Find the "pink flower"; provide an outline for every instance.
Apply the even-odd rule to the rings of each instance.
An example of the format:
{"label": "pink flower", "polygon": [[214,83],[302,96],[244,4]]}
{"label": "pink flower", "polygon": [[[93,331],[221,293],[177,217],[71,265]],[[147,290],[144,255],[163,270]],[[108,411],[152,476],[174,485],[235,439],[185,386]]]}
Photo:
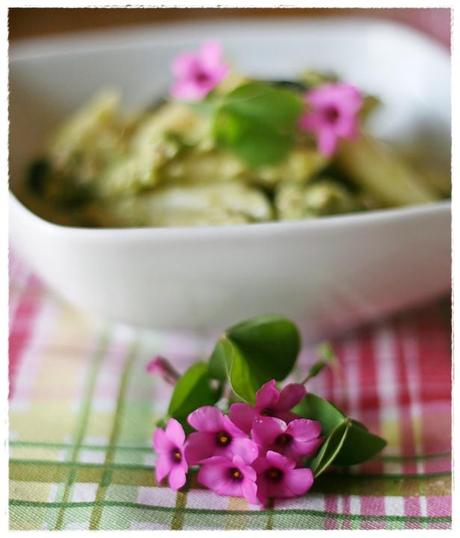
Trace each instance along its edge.
{"label": "pink flower", "polygon": [[311,90],[305,96],[305,100],[309,110],[301,117],[299,122],[300,128],[314,133],[317,138],[319,151],[329,157],[334,153],[339,138],[352,139],[358,134],[358,119],[357,114],[362,104],[363,99],[361,93],[355,86],[343,83],[327,83]]}
{"label": "pink flower", "polygon": [[305,396],[306,391],[303,385],[293,383],[287,385],[280,391],[276,388],[276,384],[275,380],[270,380],[259,389],[256,394],[256,402],[255,407],[244,403],[238,403],[232,404],[229,411],[229,415],[232,421],[242,430],[248,434],[251,430],[254,419],[258,416],[272,416],[280,418],[286,422],[298,418],[295,414],[289,411]]}
{"label": "pink flower", "polygon": [[188,437],[186,448],[186,457],[188,462],[193,465],[213,456],[228,456],[234,453],[234,451],[241,439],[246,438],[246,434],[242,431],[225,415],[218,408],[211,406],[204,406],[197,409],[190,414],[187,419],[189,423],[197,432],[191,433]]}
{"label": "pink flower", "polygon": [[254,504],[258,503],[256,482],[257,476],[256,472],[251,465],[258,455],[258,449],[256,444],[247,438],[241,439],[233,454],[228,457],[220,456],[215,456],[203,461],[197,477],[197,481],[220,495],[225,495],[239,497],[244,497],[249,503]]}
{"label": "pink flower", "polygon": [[252,431],[252,439],[266,451],[271,450],[282,454],[292,460],[297,461],[303,457],[308,457],[313,455],[322,443],[322,439],[320,438],[321,426],[318,421],[307,419],[296,419],[287,424],[283,421],[279,419],[271,417],[257,417],[254,421]]}
{"label": "pink flower", "polygon": [[229,70],[228,66],[224,62],[222,58],[222,51],[220,45],[216,42],[210,41],[203,44],[198,53],[183,53],[176,57],[172,64],[172,71],[176,78],[176,81],[171,89],[171,94],[177,99],[194,101],[201,100],[225,78]]}
{"label": "pink flower", "polygon": [[175,384],[180,376],[176,370],[172,366],[167,359],[160,356],[157,356],[148,363],[146,367],[147,372],[154,375],[158,375],[160,377],[166,382],[173,385]]}
{"label": "pink flower", "polygon": [[259,458],[254,462],[253,466],[257,473],[258,497],[262,504],[266,505],[269,498],[285,498],[296,497],[304,494],[309,490],[313,483],[313,472],[308,468],[295,468],[296,462],[276,452],[268,451],[265,456]]}
{"label": "pink flower", "polygon": [[177,490],[185,484],[188,467],[184,453],[185,433],[180,423],[176,420],[172,418],[167,421],[166,429],[157,428],[153,435],[153,447],[157,453],[156,472],[156,480],[160,483],[167,475],[169,478],[169,485],[173,490]]}

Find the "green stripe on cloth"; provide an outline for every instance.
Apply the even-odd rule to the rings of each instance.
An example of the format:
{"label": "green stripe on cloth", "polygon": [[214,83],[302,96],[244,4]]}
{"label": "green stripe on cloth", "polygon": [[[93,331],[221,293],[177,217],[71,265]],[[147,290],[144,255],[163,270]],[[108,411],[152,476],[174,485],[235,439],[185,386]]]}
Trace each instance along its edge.
{"label": "green stripe on cloth", "polygon": [[[68,475],[68,468],[72,466],[75,470],[75,481],[86,483],[102,483],[103,479],[107,480],[107,474],[110,469],[110,483],[124,485],[156,486],[151,468],[143,466],[116,464],[100,464],[61,462],[14,461],[10,461],[10,479],[17,481],[32,481],[52,483],[65,481]],[[335,474],[330,473],[319,477],[311,490],[322,493],[358,495],[362,494],[403,496],[408,495],[424,495],[426,491],[431,495],[446,495],[450,493],[451,479],[451,473],[435,473],[431,475],[387,476],[354,475]],[[202,489],[196,482],[192,479],[192,489]]]}
{"label": "green stripe on cloth", "polygon": [[184,520],[184,515],[186,507],[187,499],[187,491],[179,491],[176,495],[176,501],[175,506],[173,510],[173,516],[171,520],[171,527],[170,525],[171,530],[180,530],[183,528]]}
{"label": "green stripe on cloth", "polygon": [[126,392],[130,376],[136,355],[138,345],[136,340],[129,351],[124,367],[117,399],[117,403],[110,440],[109,448],[106,454],[103,470],[96,495],[96,500],[90,521],[90,529],[94,530],[99,528],[102,511],[102,504],[105,498],[106,490],[112,479],[113,471],[112,466],[115,452],[114,448],[118,439],[124,408]]}
{"label": "green stripe on cloth", "polygon": [[247,516],[253,518],[272,516],[276,516],[286,514],[303,514],[332,517],[336,519],[341,519],[348,518],[356,520],[372,520],[399,521],[404,520],[423,521],[430,519],[446,522],[450,521],[450,517],[440,516],[408,516],[384,515],[386,516],[374,515],[340,514],[333,512],[303,509],[286,509],[278,508],[271,510],[240,510],[204,509],[180,507],[147,506],[136,503],[109,501],[105,501],[90,503],[43,503],[28,501],[23,501],[11,500],[11,506],[54,508],[77,508],[101,506],[108,507],[113,507],[122,506],[137,509],[159,512],[175,513],[180,511],[188,514],[205,514],[215,516],[223,515],[242,516]]}
{"label": "green stripe on cloth", "polygon": [[[71,462],[76,463],[81,444],[83,440],[86,426],[90,412],[92,399],[99,369],[106,351],[109,338],[108,332],[104,332],[100,337],[99,344],[91,361],[86,382],[86,388],[84,392],[80,412],[75,440],[71,454]],[[72,484],[75,482],[76,474],[76,469],[72,466],[64,488],[63,499],[63,506],[68,500]],[[58,515],[55,528],[57,530],[61,529],[63,525],[64,509],[61,509]]]}

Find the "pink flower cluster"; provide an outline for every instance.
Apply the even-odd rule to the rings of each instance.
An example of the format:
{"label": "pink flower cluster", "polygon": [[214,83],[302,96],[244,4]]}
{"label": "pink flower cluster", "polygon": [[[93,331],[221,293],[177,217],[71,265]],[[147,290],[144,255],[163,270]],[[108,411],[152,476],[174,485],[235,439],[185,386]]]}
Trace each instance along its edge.
{"label": "pink flower cluster", "polygon": [[177,490],[185,484],[189,466],[199,465],[198,482],[220,495],[243,497],[250,503],[266,505],[270,498],[289,498],[305,494],[313,484],[313,474],[311,470],[303,466],[303,460],[315,454],[322,442],[320,422],[299,417],[290,410],[305,396],[305,388],[298,384],[290,384],[280,391],[276,388],[275,380],[270,380],[257,391],[255,407],[240,402],[231,405],[228,416],[214,406],[205,406],[197,409],[188,416],[188,422],[195,431],[186,437],[182,426],[174,419],[169,419],[165,430],[158,428],[153,434],[153,446],[157,453],[156,477],[159,482],[168,476],[170,488]]}
{"label": "pink flower cluster", "polygon": [[[328,157],[332,157],[336,150],[340,139],[354,139],[359,133],[359,118],[358,113],[363,103],[363,96],[359,89],[353,85],[341,82],[333,83],[323,83],[304,94],[305,110],[298,122],[299,128],[314,135],[316,139],[319,152]],[[171,94],[174,98],[185,101],[200,101],[206,98],[229,74],[230,68],[224,59],[222,49],[219,43],[215,41],[209,41],[202,44],[199,50],[181,53],[173,61],[171,67],[175,80],[171,88]]]}

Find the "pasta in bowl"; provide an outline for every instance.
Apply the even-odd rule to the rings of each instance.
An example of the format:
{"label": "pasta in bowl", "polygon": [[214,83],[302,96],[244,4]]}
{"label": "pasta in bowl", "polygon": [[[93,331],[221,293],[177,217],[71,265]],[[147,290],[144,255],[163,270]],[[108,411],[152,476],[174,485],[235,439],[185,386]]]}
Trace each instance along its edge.
{"label": "pasta in bowl", "polygon": [[365,130],[366,120],[379,105],[378,99],[330,73],[306,70],[294,80],[254,80],[229,69],[219,42],[209,41],[202,44],[198,52],[184,51],[173,60],[171,69],[177,78],[168,97],[131,115],[121,114],[120,96],[115,90],[100,93],[62,123],[51,139],[43,155],[31,164],[22,197],[35,212],[59,224],[95,227],[155,227],[223,225],[307,219],[325,216],[432,202],[450,196],[449,174],[426,161],[405,155],[401,149],[377,139]]}

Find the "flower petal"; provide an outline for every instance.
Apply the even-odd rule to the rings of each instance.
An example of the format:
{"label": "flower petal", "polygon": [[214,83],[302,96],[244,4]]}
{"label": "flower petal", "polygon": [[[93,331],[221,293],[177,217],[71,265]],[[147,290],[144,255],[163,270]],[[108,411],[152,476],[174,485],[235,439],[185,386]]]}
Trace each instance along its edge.
{"label": "flower petal", "polygon": [[201,461],[201,464],[227,464],[232,461],[228,457],[222,456],[211,456],[211,457]]}
{"label": "flower petal", "polygon": [[332,104],[336,104],[337,98],[336,100],[337,92],[336,84],[330,83],[326,83],[321,85],[314,88],[307,93],[305,97],[306,102],[311,106],[316,109]]}
{"label": "flower petal", "polygon": [[199,65],[199,60],[197,54],[193,53],[186,52],[177,56],[173,61],[171,67],[172,72],[176,77],[181,78],[187,78],[193,75]]}
{"label": "flower petal", "polygon": [[167,476],[171,469],[172,465],[169,459],[169,456],[165,454],[160,454],[157,458],[155,466],[155,470],[156,480],[158,484]]}
{"label": "flower petal", "polygon": [[299,418],[292,421],[288,424],[286,432],[288,433],[297,440],[302,441],[308,441],[316,438],[320,436],[321,432],[321,426],[320,422],[315,420]]}
{"label": "flower petal", "polygon": [[257,486],[254,480],[244,480],[242,486],[242,491],[243,495],[249,504],[258,504],[259,502],[257,495]]}
{"label": "flower petal", "polygon": [[190,101],[197,101],[202,99],[209,93],[210,89],[206,86],[199,84],[193,79],[178,80],[171,88],[170,92],[173,97],[179,100]]}
{"label": "flower petal", "polygon": [[176,419],[172,418],[168,420],[166,427],[166,434],[170,440],[174,443],[181,448],[185,441],[185,434],[182,426]]}
{"label": "flower petal", "polygon": [[282,470],[287,470],[294,469],[296,465],[296,462],[276,452],[272,451],[267,451],[266,455],[266,459],[269,465],[269,466],[273,466],[278,468]]}
{"label": "flower petal", "polygon": [[259,476],[256,484],[257,486],[257,498],[259,502],[262,506],[266,506],[268,505],[269,495],[269,485],[267,481],[268,480],[265,480],[263,476]]}
{"label": "flower petal", "polygon": [[278,401],[279,396],[279,392],[276,386],[276,381],[273,379],[264,384],[256,393],[256,405],[257,409],[270,408],[275,407]]}
{"label": "flower petal", "polygon": [[182,466],[176,465],[172,469],[169,475],[169,480],[168,480],[170,488],[176,491],[184,485],[186,481],[186,472]]}
{"label": "flower petal", "polygon": [[324,439],[320,437],[306,441],[301,441],[295,440],[289,448],[291,449],[290,453],[292,453],[294,457],[309,457],[314,455],[322,444]]}
{"label": "flower petal", "polygon": [[258,474],[262,474],[270,465],[264,454],[264,456],[259,457],[253,462],[252,466],[256,471]]}
{"label": "flower petal", "polygon": [[282,420],[287,423],[291,422],[291,421],[302,417],[292,412],[288,411],[277,411],[276,416],[278,418]]}
{"label": "flower petal", "polygon": [[243,474],[246,479],[255,481],[257,477],[257,474],[255,470],[251,465],[247,465],[240,456],[236,456],[233,460],[233,463],[241,470]]}
{"label": "flower petal", "polygon": [[245,437],[246,435],[244,431],[237,427],[227,415],[224,415],[222,420],[222,424],[223,430],[229,433],[233,438],[240,437]]}
{"label": "flower petal", "polygon": [[221,482],[225,482],[225,472],[233,463],[229,460],[224,460],[224,458],[218,458],[225,461],[210,461],[205,463],[201,466],[197,476],[197,481],[201,484],[213,490],[221,484]]}
{"label": "flower petal", "polygon": [[323,155],[327,157],[331,157],[334,153],[337,145],[337,136],[335,132],[332,128],[327,127],[320,130],[318,134],[318,146],[319,150]]}
{"label": "flower petal", "polygon": [[337,123],[335,127],[336,132],[339,136],[344,138],[351,139],[357,135],[358,131],[358,124],[356,120],[353,116],[342,115],[340,119]]}
{"label": "flower petal", "polygon": [[153,447],[156,452],[162,452],[169,451],[174,445],[165,431],[161,428],[157,428],[154,432],[152,438],[152,443]]}
{"label": "flower petal", "polygon": [[229,71],[228,67],[224,65],[220,65],[213,68],[212,72],[209,72],[208,75],[211,82],[211,86],[209,89],[209,91],[215,87],[218,84],[226,77]]}
{"label": "flower petal", "polygon": [[336,89],[337,93],[335,98],[337,104],[342,112],[348,115],[354,115],[358,112],[361,107],[363,102],[363,98],[361,93],[358,88],[350,84],[341,83],[336,85]]}
{"label": "flower petal", "polygon": [[305,131],[309,131],[314,133],[318,132],[321,128],[323,124],[322,116],[316,111],[309,111],[300,117],[299,122],[299,128]]}
{"label": "flower petal", "polygon": [[213,40],[209,40],[201,45],[200,52],[200,60],[206,67],[210,68],[222,65],[222,47],[217,41]]}
{"label": "flower petal", "polygon": [[272,445],[275,441],[276,437],[286,431],[286,423],[280,419],[272,417],[259,416],[254,421],[251,433],[253,440],[258,444],[266,448]]}
{"label": "flower petal", "polygon": [[206,459],[215,455],[215,451],[214,434],[207,432],[193,432],[188,437],[185,446],[185,459],[189,465],[195,465]]}
{"label": "flower petal", "polygon": [[305,494],[311,487],[314,480],[312,471],[308,468],[298,468],[285,472],[282,483],[284,492],[282,496],[295,497]]}
{"label": "flower petal", "polygon": [[197,409],[190,414],[187,419],[189,424],[198,431],[203,432],[217,432],[224,428],[223,419],[223,414],[219,409],[213,406],[204,406]]}
{"label": "flower petal", "polygon": [[256,443],[247,438],[240,437],[233,440],[231,448],[233,455],[238,458],[239,457],[246,464],[250,464],[258,457],[259,453],[259,449]]}
{"label": "flower petal", "polygon": [[229,415],[232,422],[240,429],[248,435],[252,427],[253,421],[257,415],[256,409],[248,404],[244,403],[235,403],[230,406]]}
{"label": "flower petal", "polygon": [[280,393],[277,408],[278,410],[282,410],[289,411],[302,400],[306,393],[305,386],[297,383],[292,383],[285,386]]}

